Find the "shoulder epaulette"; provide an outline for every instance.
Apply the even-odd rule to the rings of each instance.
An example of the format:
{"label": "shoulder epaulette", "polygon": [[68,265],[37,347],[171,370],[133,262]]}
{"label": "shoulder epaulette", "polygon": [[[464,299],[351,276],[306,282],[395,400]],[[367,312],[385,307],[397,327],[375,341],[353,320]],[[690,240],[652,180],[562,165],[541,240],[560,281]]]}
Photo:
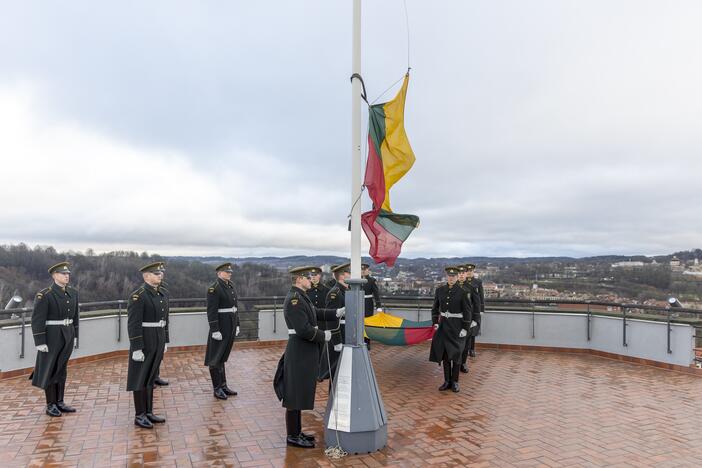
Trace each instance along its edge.
{"label": "shoulder epaulette", "polygon": [[36,295],[36,299],[41,299],[46,293],[50,291],[50,288],[48,287],[39,291]]}
{"label": "shoulder epaulette", "polygon": [[208,292],[211,293],[215,291],[219,283],[219,281],[215,281],[213,284],[208,287]]}
{"label": "shoulder epaulette", "polygon": [[132,291],[131,298],[133,300],[138,300],[140,296],[144,291],[144,289],[145,288],[141,287],[139,288],[133,292]]}

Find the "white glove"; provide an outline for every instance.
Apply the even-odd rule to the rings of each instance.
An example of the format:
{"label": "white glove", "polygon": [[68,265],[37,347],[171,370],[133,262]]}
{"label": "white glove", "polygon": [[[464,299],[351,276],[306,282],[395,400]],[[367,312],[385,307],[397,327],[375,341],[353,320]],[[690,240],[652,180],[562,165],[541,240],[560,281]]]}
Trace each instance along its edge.
{"label": "white glove", "polygon": [[467,336],[467,330],[463,329],[462,329],[459,334],[459,338],[462,338]]}
{"label": "white glove", "polygon": [[223,338],[221,332],[217,331],[212,333],[211,336],[214,340],[221,341]]}
{"label": "white glove", "polygon": [[325,342],[327,342],[331,340],[332,335],[331,331],[327,330],[324,331],[324,336]]}
{"label": "white glove", "polygon": [[381,307],[377,307],[379,308],[376,308],[375,312],[377,313],[381,313],[383,312],[383,308]]}
{"label": "white glove", "polygon": [[345,316],[345,307],[343,307],[336,310],[336,314],[337,318],[340,318]]}
{"label": "white glove", "polygon": [[168,348],[168,344],[166,342],[164,345],[164,353],[167,352]]}
{"label": "white glove", "polygon": [[471,328],[473,328],[477,326],[478,325],[477,322],[473,321],[472,320],[470,327]]}
{"label": "white glove", "polygon": [[334,349],[335,352],[341,352],[343,348],[343,344],[339,343],[341,344],[334,345],[333,349]]}
{"label": "white glove", "polygon": [[78,339],[76,338],[74,338],[74,347],[77,347],[78,341]]}
{"label": "white glove", "polygon": [[439,326],[439,324],[437,323],[433,325],[434,329],[437,330],[438,330]]}
{"label": "white glove", "polygon": [[36,346],[37,351],[42,352],[48,352],[49,350],[48,345],[44,344],[42,345],[40,345]]}
{"label": "white glove", "polygon": [[239,336],[240,332],[240,326],[238,326],[236,327],[235,336]]}
{"label": "white glove", "polygon": [[132,360],[139,362],[143,362],[145,360],[145,356],[142,350],[137,350],[132,353]]}

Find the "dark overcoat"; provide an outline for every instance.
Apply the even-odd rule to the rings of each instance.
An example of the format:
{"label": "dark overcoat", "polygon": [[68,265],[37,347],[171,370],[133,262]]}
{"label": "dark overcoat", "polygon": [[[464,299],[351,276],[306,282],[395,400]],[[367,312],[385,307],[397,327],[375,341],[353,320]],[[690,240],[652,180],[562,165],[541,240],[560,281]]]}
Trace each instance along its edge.
{"label": "dark overcoat", "polygon": [[[207,297],[207,315],[209,327],[205,357],[205,365],[215,367],[223,365],[228,359],[236,337],[236,327],[240,324],[238,308],[237,295],[232,282],[219,279],[208,288]],[[211,335],[218,330],[222,335],[222,340],[214,340]],[[220,311],[220,309],[234,309],[234,312],[228,311]]]}
{"label": "dark overcoat", "polygon": [[[35,367],[31,377],[33,386],[45,389],[50,385],[65,381],[68,363],[74,347],[74,339],[78,337],[79,325],[78,294],[76,290],[70,287],[62,288],[55,283],[50,287],[39,291],[36,296],[31,321],[31,325],[35,346],[47,344],[49,352],[37,352]],[[72,325],[46,325],[47,320],[67,320],[73,320]]]}
{"label": "dark overcoat", "polygon": [[[457,282],[452,286],[445,284],[436,289],[432,312],[432,323],[440,325],[433,337],[430,352],[430,362],[441,362],[444,356],[449,360],[460,363],[463,349],[467,341],[465,337],[460,338],[459,334],[462,329],[469,331],[470,327],[472,307],[469,295]],[[443,312],[458,315],[455,317],[444,317]]]}

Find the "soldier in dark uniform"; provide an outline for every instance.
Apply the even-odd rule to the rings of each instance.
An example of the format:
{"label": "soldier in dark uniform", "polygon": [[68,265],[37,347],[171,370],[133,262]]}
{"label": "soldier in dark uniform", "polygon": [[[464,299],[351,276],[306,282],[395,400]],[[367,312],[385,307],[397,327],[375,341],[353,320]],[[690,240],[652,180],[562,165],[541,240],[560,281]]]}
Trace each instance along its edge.
{"label": "soldier in dark uniform", "polygon": [[[335,318],[331,321],[324,321],[323,329],[332,331],[332,339],[326,345],[322,352],[320,364],[320,380],[328,379],[335,374],[335,372],[342,347],[345,340],[345,318],[337,319]],[[350,274],[350,262],[336,266],[332,271],[336,282],[334,286],[327,295],[325,302],[325,307],[329,309],[334,309],[345,308],[345,293],[350,289],[346,282]]]}
{"label": "soldier in dark uniform", "polygon": [[430,355],[430,361],[443,364],[445,382],[439,388],[440,392],[450,388],[454,393],[459,391],[458,379],[461,356],[471,322],[471,304],[469,296],[457,283],[458,268],[448,266],[445,270],[447,275],[447,284],[441,285],[436,289],[432,312],[432,321],[436,330],[431,344]]}
{"label": "soldier in dark uniform", "polygon": [[330,289],[330,288],[320,282],[322,270],[316,267],[311,271],[311,279],[312,287],[306,292],[315,307],[320,308],[324,308],[327,295]]}
{"label": "soldier in dark uniform", "polygon": [[[363,285],[365,303],[364,316],[367,317],[373,316],[375,312],[382,312],[379,289],[376,280],[373,276],[372,278],[369,264],[363,263],[361,265],[361,277],[367,281]],[[370,339],[364,336],[364,341],[366,344],[368,349],[370,350]]]}
{"label": "soldier in dark uniform", "polygon": [[46,414],[53,417],[59,417],[64,413],[71,413],[77,411],[63,402],[67,373],[67,365],[78,337],[79,325],[78,295],[76,290],[67,286],[70,280],[70,270],[68,262],[61,262],[47,269],[54,281],[51,286],[40,291],[36,295],[31,322],[32,331],[37,353],[34,371],[30,377],[33,386],[44,389],[46,396]]}
{"label": "soldier in dark uniform", "polygon": [[305,448],[313,448],[315,439],[313,435],[305,434],[301,427],[301,411],[314,409],[315,392],[319,371],[318,367],[320,351],[320,346],[331,339],[331,331],[318,330],[317,320],[343,316],[345,309],[336,310],[318,309],[313,306],[306,293],[311,286],[310,273],[314,267],[300,267],[289,270],[293,284],[284,301],[284,316],[288,329],[288,341],[285,352],[278,365],[274,382],[275,390],[286,410],[287,445]]}
{"label": "soldier in dark uniform", "polygon": [[133,391],[135,407],[135,425],[145,428],[152,428],[154,423],[163,423],[166,419],[153,414],[153,388],[160,364],[169,342],[169,309],[168,296],[161,290],[160,286],[165,272],[164,263],[156,262],[140,268],[145,283],[130,295],[128,303],[128,331],[130,342],[130,357],[128,366],[127,391]]}
{"label": "soldier in dark uniform", "polygon": [[476,336],[479,334],[481,325],[481,315],[485,309],[485,301],[484,290],[482,280],[474,276],[476,267],[474,264],[466,264],[465,266],[467,270],[467,282],[472,285],[477,292],[479,303],[479,312],[474,312],[473,319],[476,325],[472,327],[470,331],[468,345],[469,343],[469,355],[476,358],[475,345]]}
{"label": "soldier in dark uniform", "polygon": [[480,309],[480,297],[476,288],[468,280],[468,265],[457,265],[458,273],[458,284],[466,291],[470,298],[473,314],[472,313],[473,319],[466,342],[466,345],[463,350],[460,371],[463,373],[468,373],[467,359],[469,352],[469,347],[471,335],[474,333],[478,324],[475,320],[475,317]]}
{"label": "soldier in dark uniform", "polygon": [[[332,277],[325,283],[325,285],[329,290],[334,287],[335,283],[336,285],[336,280],[332,273]],[[334,269],[338,267],[338,265],[331,265],[330,267],[330,271],[334,272]]]}
{"label": "soldier in dark uniform", "polygon": [[225,364],[228,359],[236,337],[240,332],[240,323],[237,308],[237,295],[231,280],[233,269],[231,263],[225,263],[216,267],[217,280],[208,288],[207,297],[207,314],[209,329],[205,359],[205,365],[209,366],[210,373],[212,380],[215,398],[225,400],[230,396],[234,396],[238,393],[230,389],[227,384]]}

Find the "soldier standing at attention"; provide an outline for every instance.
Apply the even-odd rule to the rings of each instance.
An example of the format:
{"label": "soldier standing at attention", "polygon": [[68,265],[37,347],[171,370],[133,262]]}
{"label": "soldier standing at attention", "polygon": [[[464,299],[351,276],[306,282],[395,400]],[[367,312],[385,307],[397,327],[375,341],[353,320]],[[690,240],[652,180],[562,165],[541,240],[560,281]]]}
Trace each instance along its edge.
{"label": "soldier standing at attention", "polygon": [[467,359],[469,352],[470,340],[472,333],[477,330],[478,323],[475,321],[475,317],[480,309],[480,298],[477,290],[468,280],[468,265],[457,265],[458,273],[458,283],[466,292],[469,296],[473,313],[472,316],[471,326],[462,354],[460,372],[464,373],[468,373]]}
{"label": "soldier standing at attention", "polygon": [[237,296],[231,281],[233,270],[231,263],[225,263],[216,267],[217,280],[208,288],[207,297],[207,315],[209,326],[209,333],[205,358],[205,365],[209,366],[210,373],[212,380],[215,398],[225,400],[230,396],[234,396],[238,393],[230,389],[227,384],[225,367],[236,337],[240,332],[240,324],[237,306]]}
{"label": "soldier standing at attention", "polygon": [[311,272],[311,288],[307,292],[307,294],[314,306],[318,308],[324,308],[327,295],[330,289],[330,288],[320,282],[322,270],[316,267]]}
{"label": "soldier standing at attention", "polygon": [[[327,343],[325,348],[322,353],[320,365],[320,380],[326,379],[334,375],[337,365],[341,349],[345,340],[345,318],[338,319],[334,318],[331,322],[325,322],[325,329],[332,331],[332,337],[331,341]],[[345,293],[350,289],[346,282],[350,275],[350,262],[337,266],[332,270],[336,282],[327,295],[325,303],[325,307],[329,309],[334,309],[345,308]],[[327,361],[327,353],[329,357],[329,364]]]}
{"label": "soldier standing at attention", "polygon": [[440,392],[450,388],[454,392],[459,392],[458,378],[462,352],[465,345],[466,339],[471,322],[471,303],[468,294],[457,283],[458,268],[454,267],[446,267],[447,283],[437,288],[432,309],[432,321],[436,331],[432,340],[430,351],[430,361],[443,364],[445,382],[439,387]]}
{"label": "soldier standing at attention", "polygon": [[[382,312],[379,289],[375,278],[371,274],[370,268],[369,264],[363,263],[361,265],[361,277],[367,281],[363,285],[365,305],[364,314],[365,317],[370,317],[376,312]],[[370,339],[364,336],[364,341],[366,344],[368,349],[370,350]]]}
{"label": "soldier standing at attention", "polygon": [[287,445],[305,448],[314,448],[315,436],[302,432],[301,410],[313,410],[319,366],[320,346],[331,339],[331,332],[319,330],[317,326],[317,320],[343,316],[346,309],[333,310],[315,309],[306,293],[311,286],[311,272],[315,267],[299,267],[289,270],[293,284],[284,301],[284,316],[288,329],[288,341],[285,352],[279,363],[274,382],[274,387],[286,410]]}
{"label": "soldier standing at attention", "polygon": [[165,418],[153,415],[153,388],[160,364],[166,351],[169,340],[168,321],[169,308],[168,296],[159,288],[165,272],[164,263],[158,262],[143,266],[140,270],[145,283],[132,293],[128,302],[128,331],[130,342],[130,355],[127,379],[127,391],[133,391],[135,407],[135,425],[144,428],[153,428],[153,423],[165,423]]}
{"label": "soldier standing at attention", "polygon": [[472,357],[476,357],[475,346],[475,341],[476,337],[480,331],[481,323],[481,316],[485,309],[485,298],[482,280],[475,276],[476,265],[472,264],[466,264],[465,266],[467,270],[467,282],[472,285],[477,292],[479,303],[479,307],[478,311],[473,313],[473,320],[477,325],[472,327],[468,343],[469,343],[469,355]]}
{"label": "soldier standing at attention", "polygon": [[59,417],[64,413],[71,413],[77,411],[64,403],[64,394],[67,375],[67,365],[78,337],[79,325],[78,295],[76,290],[68,287],[71,271],[67,262],[61,262],[47,269],[54,282],[51,286],[40,291],[36,295],[31,322],[32,333],[37,351],[35,368],[30,377],[33,386],[44,389],[46,397],[46,414],[53,417]]}

